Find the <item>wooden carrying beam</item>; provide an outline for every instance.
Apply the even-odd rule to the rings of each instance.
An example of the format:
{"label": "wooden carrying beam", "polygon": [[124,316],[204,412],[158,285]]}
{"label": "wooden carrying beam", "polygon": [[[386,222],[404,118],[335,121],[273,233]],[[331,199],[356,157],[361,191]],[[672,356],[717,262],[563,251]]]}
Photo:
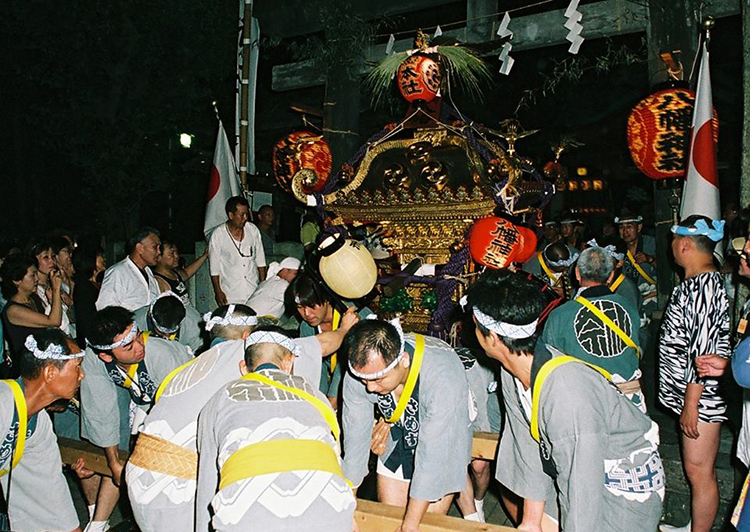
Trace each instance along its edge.
{"label": "wooden carrying beam", "polygon": [[[86,468],[99,474],[112,477],[112,473],[107,464],[107,461],[103,449],[84,441],[75,440],[64,438],[58,438],[58,443],[63,464],[72,464],[80,457],[84,458]],[[127,452],[120,450],[119,453],[121,463],[126,462],[129,456]]]}
{"label": "wooden carrying beam", "polygon": [[[358,499],[355,516],[361,532],[381,532],[385,530],[394,530],[400,526],[404,510],[403,508],[366,500]],[[103,449],[86,442],[62,438],[57,438],[63,463],[73,464],[79,457],[83,457],[87,468],[97,473],[107,476],[112,474],[107,464]],[[421,532],[450,532],[455,531],[480,532],[507,532],[514,529],[485,523],[478,523],[443,515],[427,514],[420,525]],[[473,445],[473,458],[494,459],[497,450],[498,434],[477,432],[474,436]],[[128,458],[128,453],[120,450],[120,460],[124,463]]]}
{"label": "wooden carrying beam", "polygon": [[[58,438],[58,443],[60,450],[63,464],[73,464],[79,457],[83,457],[87,468],[97,473],[107,476],[111,476],[111,472],[107,464],[103,449],[84,441],[75,440],[64,438]],[[472,457],[488,460],[494,460],[497,452],[499,435],[494,433],[476,432],[473,439]],[[128,458],[128,452],[120,450],[120,460],[124,463]]]}
{"label": "wooden carrying beam", "polygon": [[[358,498],[355,518],[361,532],[380,532],[397,529],[401,524],[404,512],[403,508],[365,500]],[[449,532],[454,531],[477,532],[509,532],[515,529],[503,526],[469,521],[459,518],[442,515],[427,513],[419,526],[421,532]]]}

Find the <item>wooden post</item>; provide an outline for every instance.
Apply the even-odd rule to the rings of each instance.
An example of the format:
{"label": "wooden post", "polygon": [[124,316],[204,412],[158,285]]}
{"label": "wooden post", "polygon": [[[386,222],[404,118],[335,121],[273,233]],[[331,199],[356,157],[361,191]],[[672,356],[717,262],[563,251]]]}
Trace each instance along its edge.
{"label": "wooden post", "polygon": [[[648,47],[648,68],[649,78],[652,86],[665,82],[669,79],[667,68],[660,57],[660,53],[680,50],[679,59],[683,64],[685,79],[689,77],[692,64],[696,54],[698,39],[698,25],[693,16],[697,9],[697,0],[685,0],[681,2],[670,0],[650,0],[649,4],[647,29]],[[675,271],[672,260],[670,247],[673,212],[670,200],[673,196],[673,190],[654,183],[654,216],[656,227],[656,251],[658,286],[658,303],[660,310],[665,307],[675,282]]]}
{"label": "wooden post", "polygon": [[467,0],[467,5],[466,16],[467,20],[465,42],[480,42],[491,41],[493,37],[491,34],[493,28],[493,24],[499,17],[488,17],[498,12],[498,0]]}
{"label": "wooden post", "polygon": [[243,190],[247,190],[247,175],[248,157],[247,146],[249,119],[248,107],[249,99],[249,83],[250,67],[252,12],[252,0],[244,0],[243,28],[242,39],[242,56],[243,60],[241,82],[240,87],[241,93],[240,100],[241,104],[240,117],[240,132],[239,136],[240,148],[239,174],[240,180]]}
{"label": "wooden post", "polygon": [[746,207],[750,202],[750,0],[742,0],[742,16],[743,84],[743,131],[742,140],[741,163],[740,196],[741,207]]}

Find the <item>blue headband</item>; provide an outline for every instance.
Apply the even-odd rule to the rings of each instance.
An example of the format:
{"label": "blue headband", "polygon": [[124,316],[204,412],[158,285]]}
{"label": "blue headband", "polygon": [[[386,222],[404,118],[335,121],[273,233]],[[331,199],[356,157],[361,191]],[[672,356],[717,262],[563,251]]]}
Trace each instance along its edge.
{"label": "blue headband", "polygon": [[705,236],[715,242],[722,240],[724,233],[725,220],[711,220],[712,229],[708,225],[704,219],[700,219],[695,222],[693,227],[687,227],[676,225],[671,228],[672,233],[682,236]]}

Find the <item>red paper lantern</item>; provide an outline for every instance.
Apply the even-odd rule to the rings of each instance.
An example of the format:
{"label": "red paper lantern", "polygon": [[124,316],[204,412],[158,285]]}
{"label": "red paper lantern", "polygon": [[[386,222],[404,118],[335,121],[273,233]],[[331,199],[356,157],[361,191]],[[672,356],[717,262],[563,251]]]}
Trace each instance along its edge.
{"label": "red paper lantern", "polygon": [[274,175],[279,185],[287,192],[291,192],[291,183],[295,176],[302,172],[302,189],[307,195],[322,190],[330,175],[332,167],[332,156],[328,143],[318,134],[307,131],[298,131],[290,134],[276,143],[273,150],[273,167]]}
{"label": "red paper lantern", "polygon": [[404,60],[399,67],[397,74],[398,87],[401,94],[407,101],[412,102],[419,100],[426,102],[433,100],[437,95],[439,91],[441,82],[441,74],[439,66],[436,61],[425,55],[419,54],[413,54]]}
{"label": "red paper lantern", "polygon": [[503,268],[516,261],[519,254],[524,252],[524,237],[516,226],[507,220],[497,217],[487,217],[477,221],[472,229],[469,239],[470,252],[473,260],[482,265],[495,269]]}
{"label": "red paper lantern", "polygon": [[520,234],[522,241],[522,247],[516,254],[513,261],[519,263],[524,263],[533,256],[536,251],[537,245],[537,237],[534,231],[526,227],[520,226],[516,226],[516,227]]}
{"label": "red paper lantern", "polygon": [[[685,173],[685,164],[695,99],[695,92],[682,88],[670,88],[652,94],[636,105],[629,116],[627,129],[630,154],[637,168],[652,179],[662,179],[683,177]],[[714,141],[718,143],[718,117],[714,109]]]}

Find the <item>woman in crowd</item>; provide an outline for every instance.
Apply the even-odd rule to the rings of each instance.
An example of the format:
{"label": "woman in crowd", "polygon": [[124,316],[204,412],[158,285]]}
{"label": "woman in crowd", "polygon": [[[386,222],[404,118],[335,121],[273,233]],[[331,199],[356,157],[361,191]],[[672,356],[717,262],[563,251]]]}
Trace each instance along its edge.
{"label": "woman in crowd", "polygon": [[61,236],[50,239],[50,243],[54,264],[60,273],[62,281],[63,301],[69,307],[73,305],[73,300],[72,298],[74,286],[74,268],[72,262],[72,257],[73,249],[69,240]]}
{"label": "woman in crowd", "polygon": [[156,266],[153,270],[154,275],[162,292],[170,290],[180,297],[186,305],[189,303],[186,282],[197,273],[208,257],[208,248],[207,246],[203,254],[190,264],[183,269],[179,268],[180,258],[178,249],[175,243],[169,238],[162,237],[161,244],[162,248],[162,252]]}
{"label": "woman in crowd", "polygon": [[[54,271],[60,279],[62,286],[62,277],[55,263],[55,257],[52,246],[48,240],[41,240],[31,245],[28,249],[30,253],[36,260],[37,295],[43,306],[43,313],[50,314],[52,307],[52,290],[50,273]],[[61,287],[62,312],[62,316],[59,328],[64,332],[70,336],[75,336],[74,332],[75,330],[68,315],[69,305],[72,305],[72,300],[69,295],[64,293]]]}
{"label": "woman in crowd", "polygon": [[86,340],[90,324],[96,311],[95,305],[101,287],[102,275],[107,266],[101,247],[92,243],[84,243],[75,250],[72,261],[75,272],[74,308],[76,309],[77,327],[77,334],[76,341],[82,349],[86,347]]}
{"label": "woman in crowd", "polygon": [[[39,299],[37,290],[38,284],[36,260],[26,255],[14,255],[7,258],[0,269],[3,296],[8,300],[2,312],[4,331],[10,347],[11,361],[16,363],[18,354],[23,348],[26,337],[40,329],[48,327],[60,327],[62,319],[61,278],[57,271],[50,271],[49,278],[51,286],[50,301],[50,313],[45,313],[43,304]],[[13,368],[3,367],[1,372],[14,377],[18,375],[17,363]]]}

